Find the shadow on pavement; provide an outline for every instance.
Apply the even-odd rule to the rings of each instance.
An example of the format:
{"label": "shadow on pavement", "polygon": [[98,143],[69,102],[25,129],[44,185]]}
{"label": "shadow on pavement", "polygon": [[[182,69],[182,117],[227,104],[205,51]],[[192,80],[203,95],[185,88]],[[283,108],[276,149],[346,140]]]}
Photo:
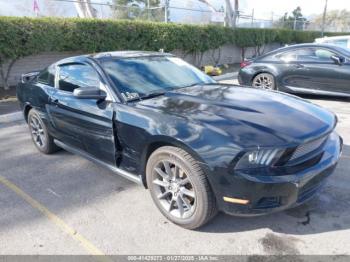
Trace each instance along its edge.
{"label": "shadow on pavement", "polygon": [[20,107],[18,102],[15,100],[7,100],[1,101],[0,99],[0,115],[8,114],[11,113],[18,112],[20,111]]}
{"label": "shadow on pavement", "polygon": [[[125,193],[128,189],[139,186],[85,159],[62,150],[52,155],[46,155],[39,153],[32,142],[25,124],[12,126],[9,128],[0,128],[0,175],[4,177],[52,211],[59,213],[89,205],[94,205],[95,202],[102,201],[108,197],[113,197],[117,202],[120,193]],[[11,227],[29,223],[33,220],[43,216],[35,210],[29,212],[22,209],[23,205],[27,206],[20,197],[0,183],[0,208],[2,211],[0,215],[0,228],[8,230]]]}
{"label": "shadow on pavement", "polygon": [[343,155],[334,173],[329,177],[325,186],[308,202],[298,207],[281,212],[263,216],[253,217],[234,217],[221,213],[209,224],[199,230],[203,232],[218,233],[243,232],[265,228],[269,228],[275,232],[299,235],[321,233],[331,231],[350,229],[350,178],[349,174],[350,170],[350,145],[344,145],[343,150]]}
{"label": "shadow on pavement", "polygon": [[[136,190],[145,190],[129,181],[114,174],[107,170],[79,157],[64,151],[59,152],[53,155],[43,155],[36,150],[31,140],[25,125],[20,125],[9,129],[0,129],[0,174],[8,179],[41,203],[57,213],[65,212],[102,201],[106,198],[112,198],[117,203],[121,195],[127,196]],[[350,178],[349,174],[350,146],[345,144],[343,156],[338,166],[326,185],[310,202],[299,207],[286,211],[265,216],[249,218],[236,217],[220,214],[207,225],[200,229],[198,233],[202,232],[211,233],[224,233],[241,232],[269,228],[275,232],[294,234],[313,234],[348,229],[350,228]],[[28,223],[40,217],[37,213],[29,213],[11,204],[15,195],[9,194],[0,201],[0,206],[4,207],[0,216],[0,227],[7,230],[11,227]],[[123,212],[123,208],[129,209],[142,208],[138,213],[150,205],[142,201],[152,201],[148,199],[133,199],[128,206],[123,207],[118,211]]]}

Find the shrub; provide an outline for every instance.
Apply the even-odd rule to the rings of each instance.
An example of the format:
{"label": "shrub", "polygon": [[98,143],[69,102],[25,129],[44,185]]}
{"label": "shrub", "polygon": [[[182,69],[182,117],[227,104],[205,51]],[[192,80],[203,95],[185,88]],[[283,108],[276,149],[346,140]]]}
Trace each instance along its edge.
{"label": "shrub", "polygon": [[248,47],[256,47],[258,53],[263,45],[274,42],[287,43],[311,42],[316,37],[320,36],[320,32],[309,32],[269,29],[246,29],[242,28],[234,29],[210,25],[198,26],[194,25],[118,20],[103,20],[71,18],[67,19],[53,18],[34,18],[0,17],[0,71],[3,83],[6,88],[8,72],[4,74],[2,66],[5,62],[10,62],[10,66],[20,57],[31,55],[46,51],[78,51],[87,53],[114,50],[157,50],[162,49],[169,51],[179,49],[187,53],[203,54],[207,50],[218,48],[225,44],[234,44],[244,49]]}

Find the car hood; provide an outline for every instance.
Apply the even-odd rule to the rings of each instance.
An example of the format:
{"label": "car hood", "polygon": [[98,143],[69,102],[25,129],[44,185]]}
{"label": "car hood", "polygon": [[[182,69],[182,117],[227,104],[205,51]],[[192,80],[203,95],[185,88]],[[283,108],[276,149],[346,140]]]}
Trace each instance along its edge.
{"label": "car hood", "polygon": [[[285,146],[293,143],[298,144],[321,136],[331,131],[334,127],[336,120],[335,115],[328,111],[307,101],[294,96],[273,91],[269,91],[231,85],[225,85],[218,84],[214,85],[194,86],[168,92],[161,96],[139,102],[137,106],[145,109],[154,110],[173,117],[181,117],[181,118],[208,128],[221,135],[230,136],[231,141],[243,147],[270,146]],[[170,117],[167,122],[170,124],[172,120]]]}

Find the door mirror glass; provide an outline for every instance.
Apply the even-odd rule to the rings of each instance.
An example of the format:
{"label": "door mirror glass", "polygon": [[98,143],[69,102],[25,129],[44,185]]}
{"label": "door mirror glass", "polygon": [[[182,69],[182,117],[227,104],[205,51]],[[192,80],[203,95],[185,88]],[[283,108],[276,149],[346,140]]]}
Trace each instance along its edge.
{"label": "door mirror glass", "polygon": [[330,57],[334,62],[334,63],[338,65],[342,65],[344,63],[345,59],[346,58],[339,56],[333,55]]}
{"label": "door mirror glass", "polygon": [[98,89],[100,88],[92,87],[86,87],[82,88],[78,88],[74,89],[73,94],[76,98],[81,99],[91,99],[102,100],[106,99],[107,95],[105,91]]}

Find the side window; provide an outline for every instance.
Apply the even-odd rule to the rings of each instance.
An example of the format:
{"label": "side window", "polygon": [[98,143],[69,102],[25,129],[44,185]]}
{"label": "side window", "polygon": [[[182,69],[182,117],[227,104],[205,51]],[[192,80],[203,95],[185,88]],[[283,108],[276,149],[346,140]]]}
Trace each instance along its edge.
{"label": "side window", "polygon": [[327,49],[321,48],[302,48],[287,52],[280,54],[278,58],[286,62],[331,62],[331,56],[336,55],[335,53]]}
{"label": "side window", "polygon": [[96,71],[91,67],[87,65],[81,64],[69,64],[60,66],[58,84],[59,89],[70,92],[73,92],[75,88],[94,87],[100,87],[100,82],[99,77]]}
{"label": "side window", "polygon": [[279,59],[286,62],[299,62],[304,61],[302,62],[311,61],[315,61],[315,59],[316,59],[314,50],[311,48],[301,48],[290,51],[288,51],[278,56]]}
{"label": "side window", "polygon": [[41,72],[38,77],[37,81],[40,83],[48,85],[54,87],[55,73],[55,67],[53,66],[51,66]]}
{"label": "side window", "polygon": [[332,62],[331,56],[335,56],[336,54],[333,52],[329,50],[325,49],[317,48],[319,49],[315,49],[315,55],[317,58],[319,62]]}
{"label": "side window", "polygon": [[348,39],[340,39],[336,40],[328,41],[327,43],[336,45],[341,46],[346,48],[348,45]]}

